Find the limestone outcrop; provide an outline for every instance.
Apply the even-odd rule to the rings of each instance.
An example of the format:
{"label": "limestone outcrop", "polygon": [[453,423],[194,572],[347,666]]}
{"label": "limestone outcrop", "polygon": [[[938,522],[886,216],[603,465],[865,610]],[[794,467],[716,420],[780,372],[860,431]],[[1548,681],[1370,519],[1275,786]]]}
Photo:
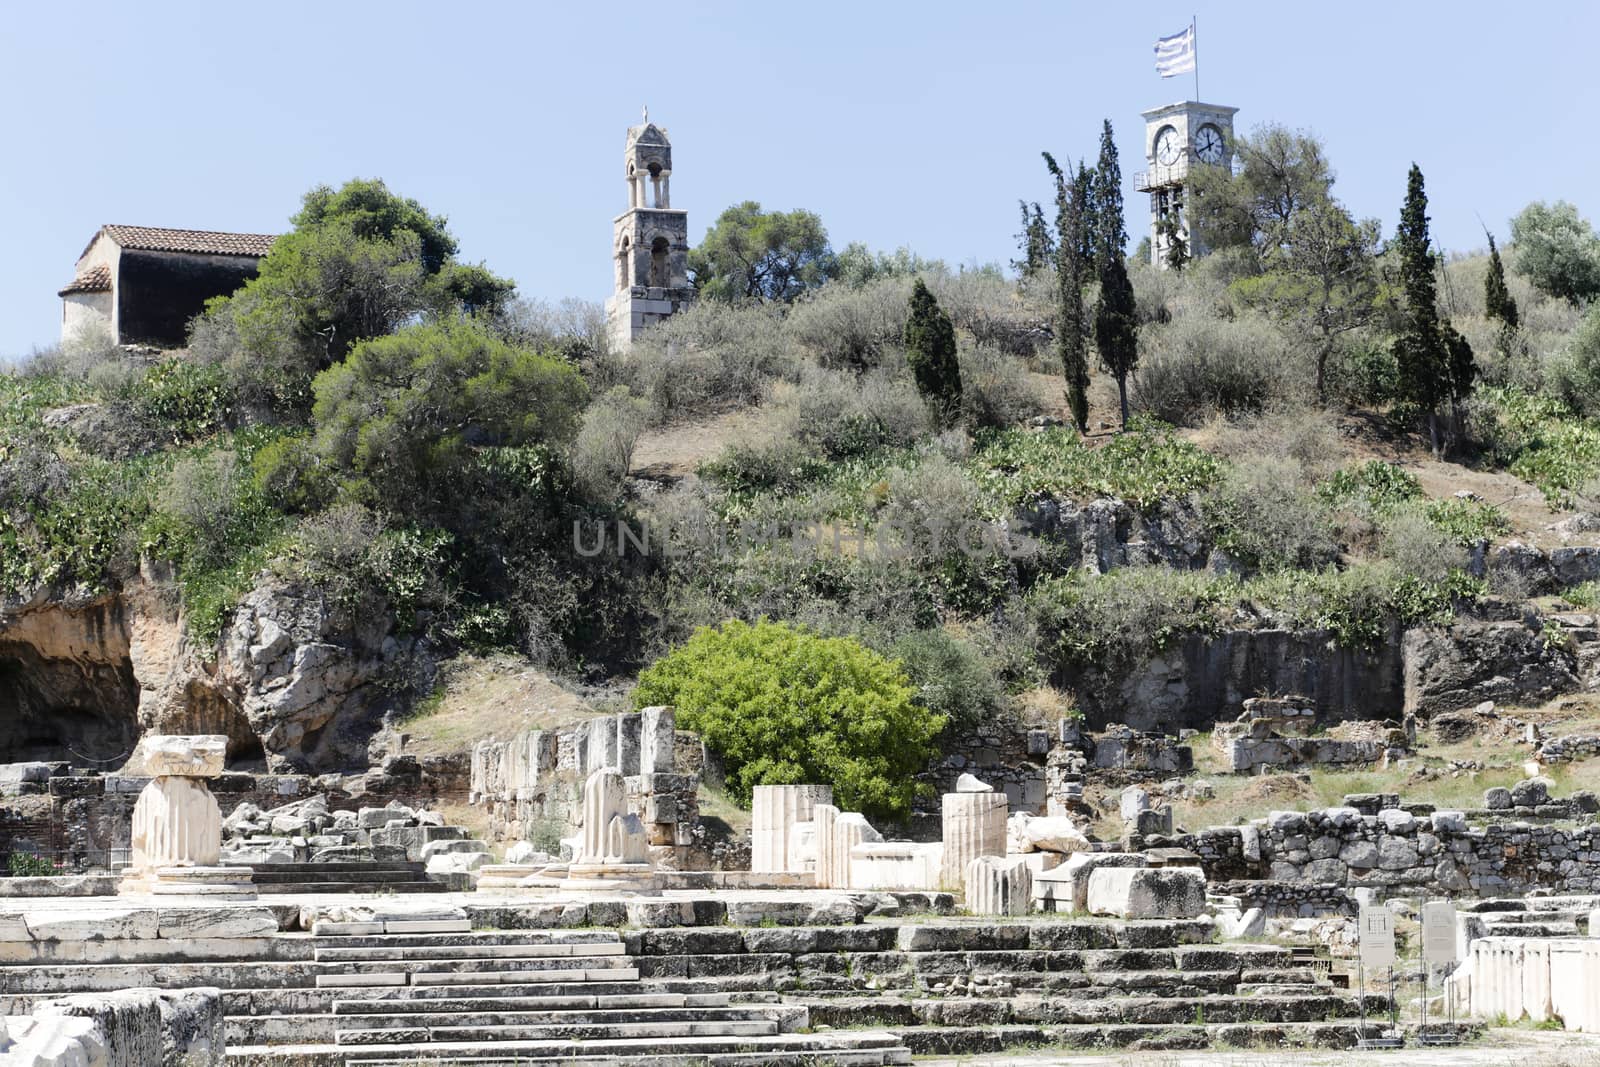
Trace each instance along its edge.
{"label": "limestone outcrop", "polygon": [[1445,627],[1416,628],[1407,632],[1404,639],[1405,677],[1405,711],[1420,714],[1455,711],[1489,701],[1528,705],[1580,688],[1577,659],[1568,643],[1552,639],[1542,626],[1519,621],[1463,622]]}
{"label": "limestone outcrop", "polygon": [[229,762],[262,760],[270,770],[318,773],[363,768],[374,762],[373,741],[390,713],[402,707],[408,694],[431,689],[436,664],[426,639],[397,633],[392,615],[379,604],[341,613],[319,592],[266,578],[240,602],[215,648],[196,648],[155,573],[128,582],[119,590],[88,599],[43,589],[31,597],[0,602],[0,661],[10,684],[0,688],[0,757],[7,761],[35,759],[114,764],[127,756],[141,733],[225,735]]}

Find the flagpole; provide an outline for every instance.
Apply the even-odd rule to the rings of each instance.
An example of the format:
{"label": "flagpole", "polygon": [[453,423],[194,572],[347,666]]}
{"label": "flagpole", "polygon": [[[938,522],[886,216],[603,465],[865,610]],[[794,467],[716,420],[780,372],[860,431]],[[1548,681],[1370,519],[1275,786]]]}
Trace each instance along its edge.
{"label": "flagpole", "polygon": [[1198,77],[1198,49],[1197,16],[1192,14],[1191,19],[1191,29],[1194,51],[1194,72],[1195,102],[1199,104],[1200,100]]}

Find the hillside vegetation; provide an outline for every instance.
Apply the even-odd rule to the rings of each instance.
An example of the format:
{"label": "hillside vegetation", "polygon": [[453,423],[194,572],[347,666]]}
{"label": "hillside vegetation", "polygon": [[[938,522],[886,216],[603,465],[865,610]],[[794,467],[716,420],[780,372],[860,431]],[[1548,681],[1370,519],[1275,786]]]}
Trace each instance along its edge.
{"label": "hillside vegetation", "polygon": [[[832,251],[818,219],[788,220],[768,276],[786,279],[771,293],[720,256],[733,227],[760,224],[759,204],[723,216],[695,262],[702,300],[620,352],[608,345],[598,308],[517,300],[511,281],[460,261],[444,219],[370,181],[314,190],[254,281],[195,321],[186,352],[132,352],[84,335],[0,377],[0,590],[12,597],[112,589],[146,562],[166,563],[191,636],[203,647],[219,639],[235,602],[265,571],[321,588],[350,611],[382,610],[460,654],[507,657],[592,683],[634,675],[708,625],[768,618],[859,642],[905,673],[915,703],[954,729],[1028,706],[1068,707],[1076,669],[1129,663],[1185,633],[1264,623],[1324,628],[1349,645],[1381,641],[1391,622],[1443,621],[1485,595],[1525,596],[1469,574],[1469,549],[1513,535],[1537,540],[1563,514],[1595,510],[1600,467],[1600,240],[1565,205],[1529,207],[1502,249],[1441,257],[1428,242],[1417,171],[1400,240],[1344,213],[1314,141],[1271,127],[1241,146],[1241,173],[1213,176],[1203,216],[1214,250],[1155,270],[1142,249],[1121,263],[1133,299],[1124,312],[1105,296],[1120,267],[1061,234],[1091,231],[1073,212],[1096,211],[1094,172],[1059,170],[1057,224],[1027,207],[1018,264],[957,270],[906,252]],[[1098,572],[1041,517],[1106,497],[1208,549],[1192,558]],[[1130,411],[1125,426],[1100,342],[1116,345]],[[1416,359],[1447,363],[1446,385],[1418,391]],[[1073,359],[1093,372],[1073,386]]]}

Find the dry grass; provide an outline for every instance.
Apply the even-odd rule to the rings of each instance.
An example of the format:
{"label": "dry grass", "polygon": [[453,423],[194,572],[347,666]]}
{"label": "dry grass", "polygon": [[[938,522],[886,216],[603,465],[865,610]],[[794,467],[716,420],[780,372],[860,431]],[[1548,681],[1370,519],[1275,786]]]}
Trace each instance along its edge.
{"label": "dry grass", "polygon": [[406,750],[421,755],[449,754],[470,749],[476,742],[493,737],[506,738],[528,729],[557,727],[594,716],[596,710],[542,672],[511,656],[479,657],[463,656],[441,667],[442,685],[401,728],[409,737]]}

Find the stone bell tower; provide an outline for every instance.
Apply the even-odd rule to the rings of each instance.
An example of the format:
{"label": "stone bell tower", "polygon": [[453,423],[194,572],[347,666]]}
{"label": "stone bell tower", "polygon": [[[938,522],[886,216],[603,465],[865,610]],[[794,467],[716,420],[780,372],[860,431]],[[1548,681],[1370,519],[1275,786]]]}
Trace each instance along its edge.
{"label": "stone bell tower", "polygon": [[685,308],[695,297],[687,278],[688,233],[686,212],[670,207],[671,146],[665,129],[650,122],[646,108],[642,124],[628,129],[624,157],[625,178],[628,190],[628,209],[614,219],[614,292],[606,305],[610,341],[615,348],[626,348],[644,329]]}
{"label": "stone bell tower", "polygon": [[1135,190],[1151,194],[1151,224],[1150,241],[1152,265],[1164,268],[1174,238],[1183,241],[1190,257],[1203,255],[1207,250],[1203,234],[1192,233],[1187,201],[1190,191],[1190,172],[1201,166],[1232,167],[1234,156],[1234,116],[1239,108],[1193,102],[1180,102],[1141,112],[1147,124],[1145,148],[1147,171],[1135,174]]}

